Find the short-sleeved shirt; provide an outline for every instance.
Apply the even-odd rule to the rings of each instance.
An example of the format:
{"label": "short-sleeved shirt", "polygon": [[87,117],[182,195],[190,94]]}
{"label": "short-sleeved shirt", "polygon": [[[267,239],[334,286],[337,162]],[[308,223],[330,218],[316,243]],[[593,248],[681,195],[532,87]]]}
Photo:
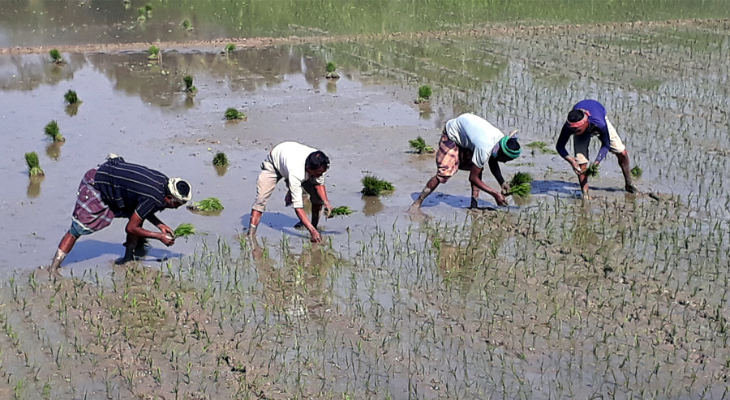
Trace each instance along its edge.
{"label": "short-sleeved shirt", "polygon": [[94,188],[100,192],[103,202],[108,205],[116,217],[129,217],[136,212],[141,219],[145,220],[151,215],[165,209],[164,201],[168,177],[162,173],[140,165],[128,163],[120,158],[114,158],[99,166],[94,179]]}
{"label": "short-sleeved shirt", "polygon": [[473,152],[472,163],[479,168],[484,168],[490,157],[495,146],[504,136],[504,133],[484,119],[473,114],[467,113],[448,121],[445,126],[448,138],[454,142],[460,147],[468,149]]}
{"label": "short-sleeved shirt", "polygon": [[[584,110],[590,113],[588,117],[589,126],[583,134],[587,134],[593,136],[599,136],[602,144],[595,161],[599,163],[604,159],[610,148],[610,136],[606,120],[606,109],[602,104],[595,100],[586,99],[579,102],[574,106],[572,110]],[[569,154],[565,147],[569,138],[574,134],[573,129],[566,122],[563,126],[556,145],[556,151],[565,159]]]}
{"label": "short-sleeved shirt", "polygon": [[321,185],[325,183],[325,175],[316,178],[309,175],[306,171],[305,164],[309,155],[317,150],[311,147],[295,142],[283,142],[273,148],[267,161],[271,162],[277,172],[284,178],[291,195],[293,208],[303,208],[304,206],[302,195],[302,185],[304,181],[309,181],[314,185]]}

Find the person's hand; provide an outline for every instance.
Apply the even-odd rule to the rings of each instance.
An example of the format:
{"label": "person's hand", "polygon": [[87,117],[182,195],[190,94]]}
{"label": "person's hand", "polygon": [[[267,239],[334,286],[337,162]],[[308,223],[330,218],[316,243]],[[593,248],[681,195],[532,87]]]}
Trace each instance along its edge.
{"label": "person's hand", "polygon": [[316,229],[314,229],[314,230],[310,232],[311,236],[310,241],[313,243],[319,243],[323,240],[322,239],[320,232]]}
{"label": "person's hand", "polygon": [[291,192],[289,190],[285,196],[285,200],[284,198],[286,208],[287,207],[290,206],[293,204]]}
{"label": "person's hand", "polygon": [[164,224],[162,224],[159,226],[158,227],[163,235],[174,237],[174,231],[168,226]]}
{"label": "person's hand", "polygon": [[496,193],[494,197],[495,200],[498,206],[507,206],[508,204],[506,200],[505,196],[500,193]]}
{"label": "person's hand", "polygon": [[508,195],[511,188],[508,182],[504,181],[501,186],[503,196],[504,195]]}
{"label": "person's hand", "polygon": [[161,236],[159,240],[168,247],[172,246],[175,242],[175,238],[172,234],[162,233],[161,232]]}
{"label": "person's hand", "polygon": [[328,202],[329,203],[325,203],[323,210],[326,218],[329,218],[332,210],[332,207],[330,203]]}

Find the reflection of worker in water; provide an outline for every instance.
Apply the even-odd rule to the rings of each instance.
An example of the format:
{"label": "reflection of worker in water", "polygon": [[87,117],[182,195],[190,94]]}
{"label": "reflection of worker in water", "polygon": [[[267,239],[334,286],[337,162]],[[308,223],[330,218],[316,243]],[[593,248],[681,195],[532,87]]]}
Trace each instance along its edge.
{"label": "reflection of worker in water", "polygon": [[[142,238],[151,238],[159,240],[168,247],[175,243],[173,230],[158,219],[155,213],[168,208],[178,208],[191,199],[191,188],[189,183],[179,178],[170,178],[159,172],[140,165],[128,163],[121,157],[110,155],[106,162],[86,172],[79,186],[77,202],[73,212],[71,227],[62,239],[50,267],[52,272],[57,270],[80,236],[96,232],[110,225],[114,218],[124,217],[129,219],[125,229],[127,234],[125,255],[121,262],[133,260],[135,249]],[[155,225],[161,232],[152,232],[141,227],[146,219]]]}
{"label": "reflection of worker in water", "polygon": [[[606,110],[602,104],[594,100],[582,100],[576,104],[569,113],[566,121],[563,126],[556,145],[556,150],[571,166],[578,177],[583,197],[588,199],[588,178],[586,173],[589,162],[589,145],[592,136],[599,136],[602,144],[594,162],[597,167],[609,151],[617,156],[625,181],[625,190],[630,193],[635,193],[639,191],[633,183],[629,167],[630,162],[627,151],[611,122],[607,119]],[[573,139],[575,158],[570,157],[565,147],[568,140],[572,135]]]}
{"label": "reflection of worker in water", "polygon": [[[285,200],[286,205],[292,205],[300,222],[294,227],[305,228],[311,233],[311,241],[316,243],[321,241],[321,236],[317,228],[321,210],[324,205],[325,213],[329,213],[332,208],[328,199],[324,182],[324,175],[329,167],[330,160],[323,152],[296,142],[284,142],[274,147],[261,165],[261,172],[257,181],[257,197],[252,207],[250,224],[248,232],[249,236],[255,236],[258,224],[278,181],[284,177],[288,190]],[[312,216],[311,221],[307,218],[303,202],[303,190],[309,194],[312,205]]]}
{"label": "reflection of worker in water", "polygon": [[[507,162],[517,158],[522,151],[517,138],[510,136],[505,136],[501,131],[479,116],[467,113],[446,122],[440,141],[436,157],[437,173],[427,182],[426,186],[411,206],[409,212],[418,213],[425,198],[433,192],[440,183],[445,183],[459,170],[469,170],[469,181],[471,185],[471,199],[470,208],[476,208],[480,191],[482,190],[493,196],[497,204],[501,206],[508,205],[505,196],[509,190],[509,184],[503,179],[498,162]],[[502,192],[493,189],[483,182],[482,177],[483,170],[487,163],[492,174],[501,186]]]}

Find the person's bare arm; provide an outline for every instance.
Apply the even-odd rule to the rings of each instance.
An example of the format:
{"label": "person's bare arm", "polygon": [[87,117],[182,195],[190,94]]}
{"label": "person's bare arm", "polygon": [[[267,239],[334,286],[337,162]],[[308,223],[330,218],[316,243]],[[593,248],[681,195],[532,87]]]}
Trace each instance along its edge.
{"label": "person's bare arm", "polygon": [[161,233],[171,236],[174,236],[174,231],[168,226],[161,221],[155,214],[150,214],[152,215],[148,216],[147,220],[154,225],[159,229],[160,229]]}
{"label": "person's bare arm", "polygon": [[[500,192],[496,191],[487,185],[478,177],[483,169],[476,166],[477,165],[472,165],[470,172],[469,180],[471,184],[477,187],[483,191],[494,197],[495,200],[498,205],[503,206],[507,205],[506,199]],[[501,177],[501,172],[499,176]],[[497,169],[499,168],[497,165]],[[490,168],[491,170],[491,163]]]}
{"label": "person's bare arm", "polygon": [[[125,231],[129,234],[139,237],[157,239],[167,246],[172,246],[175,242],[173,235],[162,232],[154,232],[147,230],[142,227],[144,220],[140,218],[138,214],[135,211],[129,219]],[[156,217],[155,218],[159,223],[160,221]]]}
{"label": "person's bare arm", "polygon": [[312,224],[307,216],[306,212],[305,212],[304,208],[295,208],[295,212],[297,216],[302,223],[305,227],[310,233],[311,237],[310,239],[313,243],[317,243],[321,241],[321,236],[319,232]]}
{"label": "person's bare arm", "polygon": [[324,185],[315,185],[315,189],[319,197],[321,198],[324,203],[324,210],[326,214],[327,217],[329,217],[332,207],[327,195],[326,186]]}

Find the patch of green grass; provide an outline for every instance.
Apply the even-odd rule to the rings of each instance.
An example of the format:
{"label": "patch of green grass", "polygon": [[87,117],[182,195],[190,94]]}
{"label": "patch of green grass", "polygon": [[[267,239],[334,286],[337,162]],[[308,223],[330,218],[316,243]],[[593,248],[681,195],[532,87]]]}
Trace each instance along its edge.
{"label": "patch of green grass", "polygon": [[60,134],[60,130],[57,121],[53,120],[45,126],[44,130],[45,134],[51,138],[55,142],[64,142],[65,138]]}
{"label": "patch of green grass", "polygon": [[637,178],[641,177],[643,173],[643,169],[638,166],[634,166],[630,171],[632,177]]}
{"label": "patch of green grass", "polygon": [[225,118],[230,121],[233,120],[242,120],[246,121],[247,117],[244,113],[239,111],[236,109],[231,107],[226,110],[225,114]]}
{"label": "patch of green grass", "polygon": [[189,223],[181,223],[174,231],[174,235],[176,238],[181,237],[187,237],[196,233],[196,230],[193,224]]}
{"label": "patch of green grass", "polygon": [[64,95],[64,99],[67,104],[70,105],[78,104],[81,102],[76,92],[72,90],[68,90]]}
{"label": "patch of green grass", "polygon": [[226,154],[222,152],[218,152],[214,157],[212,162],[214,166],[220,167],[224,167],[229,165],[229,161]]}
{"label": "patch of green grass", "polygon": [[40,165],[39,158],[36,152],[27,152],[24,156],[26,163],[29,169],[29,176],[40,176],[44,175],[44,171],[41,169]]}
{"label": "patch of green grass", "polygon": [[348,216],[356,211],[353,210],[349,208],[351,207],[347,206],[340,206],[333,208],[330,212],[330,217],[337,216]]}
{"label": "patch of green grass", "polygon": [[433,147],[426,144],[425,140],[420,136],[416,138],[418,139],[409,140],[410,148],[415,152],[419,154],[428,153],[434,153]]}
{"label": "patch of green grass", "polygon": [[200,201],[191,203],[188,208],[195,211],[212,212],[220,211],[224,209],[223,205],[218,198],[213,197],[209,197]]}
{"label": "patch of green grass", "polygon": [[395,189],[394,185],[390,182],[383,180],[371,175],[368,175],[362,178],[361,182],[363,186],[361,193],[366,196],[379,196],[382,192],[387,191],[391,191]]}

